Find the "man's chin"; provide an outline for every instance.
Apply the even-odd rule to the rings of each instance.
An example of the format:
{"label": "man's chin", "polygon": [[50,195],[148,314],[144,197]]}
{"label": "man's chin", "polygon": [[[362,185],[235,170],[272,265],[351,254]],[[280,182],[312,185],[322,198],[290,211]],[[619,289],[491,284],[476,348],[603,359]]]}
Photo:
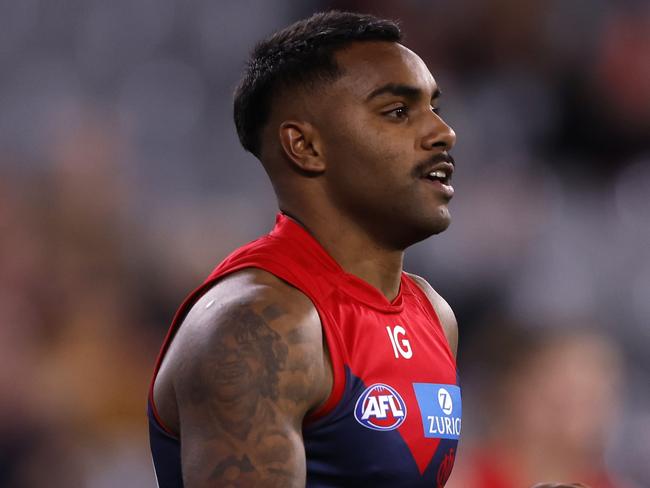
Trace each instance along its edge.
{"label": "man's chin", "polygon": [[448,211],[444,217],[440,215],[435,216],[434,218],[430,218],[420,222],[420,225],[415,226],[412,230],[410,237],[403,247],[405,248],[422,241],[430,237],[441,233],[447,229],[451,222]]}
{"label": "man's chin", "polygon": [[451,223],[451,218],[446,218],[448,219],[441,219],[438,221],[433,225],[432,224],[432,229],[430,234],[431,236],[439,234],[443,232],[449,227]]}
{"label": "man's chin", "polygon": [[436,214],[430,219],[429,226],[431,230],[430,235],[435,235],[440,233],[446,230],[450,226],[451,222],[451,216],[449,211],[446,205],[445,205],[438,208]]}

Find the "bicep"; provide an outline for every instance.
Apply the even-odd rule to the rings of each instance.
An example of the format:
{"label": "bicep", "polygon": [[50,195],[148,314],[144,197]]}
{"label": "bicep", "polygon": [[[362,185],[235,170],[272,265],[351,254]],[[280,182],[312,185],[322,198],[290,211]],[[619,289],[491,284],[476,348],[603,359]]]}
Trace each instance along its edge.
{"label": "bicep", "polygon": [[175,386],[179,412],[183,477],[186,487],[235,486],[287,487],[304,486],[306,473],[304,449],[301,432],[302,419],[313,402],[314,369],[306,358],[315,346],[309,340],[296,343],[291,316],[279,306],[243,303],[228,308],[219,315],[214,323],[195,327],[198,331],[189,343],[194,354],[186,354],[187,360],[181,368]]}
{"label": "bicep", "polygon": [[255,415],[245,430],[240,428],[235,431],[223,424],[234,421],[215,412],[207,425],[203,422],[193,423],[190,417],[183,419],[183,431],[181,435],[182,451],[182,466],[184,485],[189,488],[202,487],[243,486],[278,487],[303,487],[305,482],[305,462],[304,449],[299,428],[288,423]]}

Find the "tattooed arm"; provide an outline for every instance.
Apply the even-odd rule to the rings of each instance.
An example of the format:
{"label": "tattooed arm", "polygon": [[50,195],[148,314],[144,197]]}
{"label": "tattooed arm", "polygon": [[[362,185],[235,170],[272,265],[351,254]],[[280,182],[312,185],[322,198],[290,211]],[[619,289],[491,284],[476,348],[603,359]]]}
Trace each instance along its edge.
{"label": "tattooed arm", "polygon": [[245,270],[224,279],[195,304],[176,336],[159,373],[171,379],[176,408],[170,408],[167,417],[176,420],[180,434],[183,477],[186,487],[304,487],[306,472],[301,428],[304,415],[324,402],[331,388],[331,377],[324,353],[320,321],[313,305],[303,294],[271,275],[260,270]]}

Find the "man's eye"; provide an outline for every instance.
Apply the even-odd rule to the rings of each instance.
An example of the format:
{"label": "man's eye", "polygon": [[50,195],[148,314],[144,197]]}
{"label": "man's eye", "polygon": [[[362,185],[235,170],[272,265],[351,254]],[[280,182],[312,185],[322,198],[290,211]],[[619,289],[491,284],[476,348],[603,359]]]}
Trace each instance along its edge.
{"label": "man's eye", "polygon": [[403,119],[407,117],[408,115],[408,107],[404,106],[400,106],[393,109],[385,113],[387,116],[398,119]]}
{"label": "man's eye", "polygon": [[440,109],[439,107],[431,106],[431,108],[432,112],[436,114],[437,115],[441,114],[440,113]]}

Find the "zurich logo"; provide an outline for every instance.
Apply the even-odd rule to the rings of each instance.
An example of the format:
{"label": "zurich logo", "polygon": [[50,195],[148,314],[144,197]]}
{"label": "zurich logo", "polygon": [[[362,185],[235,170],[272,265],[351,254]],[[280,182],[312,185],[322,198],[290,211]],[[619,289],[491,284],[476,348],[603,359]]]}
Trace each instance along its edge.
{"label": "zurich logo", "polygon": [[405,403],[397,391],[389,385],[378,383],[372,385],[365,389],[358,399],[356,403],[354,412],[355,418],[361,425],[374,430],[383,431],[388,431],[396,429],[404,422],[407,412]]}
{"label": "zurich logo", "polygon": [[458,440],[461,432],[462,412],[461,392],[458,385],[444,384],[414,383],[413,386],[421,415],[425,437]]}
{"label": "zurich logo", "polygon": [[439,405],[442,411],[446,415],[450,415],[453,410],[453,403],[452,398],[448,390],[444,388],[439,388],[438,393],[438,399]]}

